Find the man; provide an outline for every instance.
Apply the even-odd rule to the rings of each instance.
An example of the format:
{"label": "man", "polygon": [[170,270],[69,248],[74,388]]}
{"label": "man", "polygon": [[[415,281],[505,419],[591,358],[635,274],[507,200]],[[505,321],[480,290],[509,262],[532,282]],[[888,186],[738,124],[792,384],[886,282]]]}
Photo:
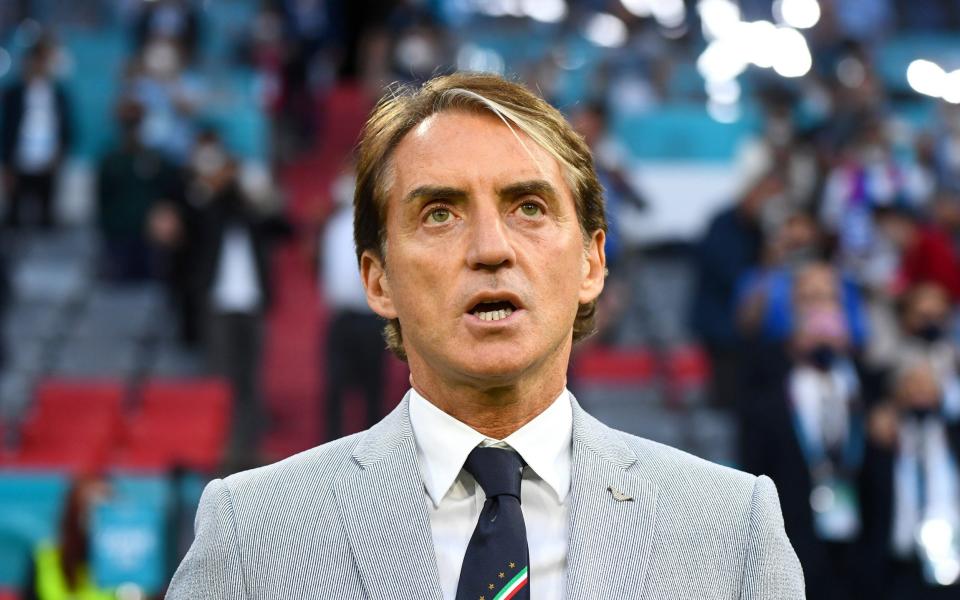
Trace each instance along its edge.
{"label": "man", "polygon": [[322,343],[325,347],[324,364],[326,384],[323,391],[326,421],[326,440],[336,439],[344,435],[343,412],[352,390],[363,396],[369,426],[376,424],[382,416],[381,410],[385,376],[386,356],[382,334],[382,320],[369,308],[364,287],[357,271],[355,252],[352,203],[355,185],[355,176],[352,169],[341,174],[333,184],[331,192],[336,208],[326,223],[320,246],[320,272],[318,278],[322,285],[321,292],[331,316]]}
{"label": "man", "polygon": [[4,91],[0,100],[0,112],[3,116],[0,132],[0,161],[3,165],[7,197],[7,205],[4,221],[7,226],[16,229],[22,224],[25,201],[28,197],[38,205],[39,225],[43,228],[51,228],[54,224],[53,195],[56,175],[70,146],[72,126],[67,96],[61,86],[56,83],[50,73],[51,57],[54,49],[48,41],[42,40],[29,49],[25,58],[22,79],[12,84]]}
{"label": "man", "polygon": [[273,465],[211,482],[200,504],[196,540],[172,581],[169,598],[417,598],[490,600],[496,598],[803,598],[803,577],[786,535],[773,482],[720,467],[669,448],[607,428],[586,414],[563,387],[572,343],[591,332],[594,304],[603,286],[605,221],[601,194],[588,149],[558,112],[524,88],[495,76],[458,74],[432,80],[416,91],[395,91],[377,105],[360,142],[355,207],[355,237],[368,304],[387,321],[387,344],[410,363],[412,389],[397,409],[369,431],[338,440]]}

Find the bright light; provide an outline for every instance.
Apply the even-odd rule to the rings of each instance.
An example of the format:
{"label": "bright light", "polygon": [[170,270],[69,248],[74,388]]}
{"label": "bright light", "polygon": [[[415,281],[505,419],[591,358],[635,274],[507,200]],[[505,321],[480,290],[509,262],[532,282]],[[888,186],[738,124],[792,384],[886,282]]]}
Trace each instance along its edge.
{"label": "bright light", "polygon": [[555,23],[560,21],[567,15],[567,6],[565,0],[521,0],[521,6],[523,11],[531,18],[535,20],[547,23]]}
{"label": "bright light", "polygon": [[458,52],[456,58],[457,69],[463,71],[485,72],[501,74],[505,71],[505,63],[502,57],[495,50],[487,49],[471,44],[466,44]]}
{"label": "bright light", "polygon": [[943,100],[952,104],[960,104],[960,70],[954,70],[946,75],[944,82],[944,86],[942,96]]}
{"label": "bright light", "polygon": [[597,13],[587,22],[584,34],[588,40],[599,46],[608,47],[616,47],[621,46],[626,42],[627,36],[627,28],[623,21],[613,15],[606,13]]}
{"label": "bright light", "polygon": [[735,32],[728,37],[731,41],[739,46],[741,54],[751,63],[762,68],[771,68],[773,64],[774,53],[772,50],[778,42],[777,28],[771,22],[762,20],[753,22],[742,22],[735,28]]}
{"label": "bright light", "polygon": [[675,28],[684,24],[686,17],[686,11],[683,0],[651,0],[651,10],[654,17],[661,26],[668,28]]}
{"label": "bright light", "polygon": [[513,16],[523,16],[524,12],[521,5],[521,0],[488,0],[484,1],[479,1],[475,2],[475,6],[482,12],[488,15],[496,17],[500,17],[508,15]]}
{"label": "bright light", "polygon": [[949,522],[943,519],[929,519],[923,523],[918,534],[919,540],[928,554],[935,557],[941,556],[948,552],[951,548],[953,533],[953,529]]}
{"label": "bright light", "polygon": [[653,0],[620,0],[625,9],[637,17],[649,17],[653,14],[651,4]]}
{"label": "bright light", "polygon": [[804,76],[812,68],[812,57],[804,37],[797,30],[790,28],[777,28],[777,42],[771,50],[774,55],[773,62],[773,69],[780,75],[788,78]]}
{"label": "bright light", "polygon": [[779,16],[783,23],[792,27],[802,29],[813,27],[819,21],[821,14],[819,3],[815,0],[777,0],[773,6],[773,10],[774,14]]}
{"label": "bright light", "polygon": [[701,20],[704,33],[707,37],[718,38],[724,37],[734,32],[741,19],[739,6],[730,0],[701,0],[697,7]]}
{"label": "bright light", "polygon": [[907,70],[907,80],[912,89],[921,94],[936,97],[940,97],[944,94],[946,83],[946,74],[940,66],[928,60],[919,59],[911,62]]}
{"label": "bright light", "polygon": [[934,563],[934,577],[940,585],[946,586],[951,585],[957,581],[960,574],[960,562],[955,559],[945,559]]}
{"label": "bright light", "polygon": [[709,100],[707,104],[707,111],[710,117],[719,122],[727,124],[735,122],[740,118],[740,109],[738,104],[725,104],[717,102],[713,100]]}
{"label": "bright light", "polygon": [[721,104],[735,104],[739,99],[741,95],[741,87],[735,78],[727,80],[707,81],[706,86],[706,91],[711,100]]}
{"label": "bright light", "polygon": [[734,43],[727,40],[713,40],[697,59],[697,69],[707,82],[719,82],[733,80],[746,69],[747,63]]}

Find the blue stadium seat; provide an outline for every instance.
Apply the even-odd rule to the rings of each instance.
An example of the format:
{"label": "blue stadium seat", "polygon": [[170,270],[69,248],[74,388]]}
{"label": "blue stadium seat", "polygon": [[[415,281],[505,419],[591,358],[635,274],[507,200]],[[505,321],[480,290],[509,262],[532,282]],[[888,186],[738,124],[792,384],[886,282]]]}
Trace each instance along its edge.
{"label": "blue stadium seat", "polygon": [[730,124],[719,123],[709,116],[701,103],[663,107],[646,113],[614,115],[613,126],[616,135],[635,158],[665,160],[729,160],[734,154],[738,144],[754,130],[754,123],[746,116],[753,113],[745,109],[741,120]]}

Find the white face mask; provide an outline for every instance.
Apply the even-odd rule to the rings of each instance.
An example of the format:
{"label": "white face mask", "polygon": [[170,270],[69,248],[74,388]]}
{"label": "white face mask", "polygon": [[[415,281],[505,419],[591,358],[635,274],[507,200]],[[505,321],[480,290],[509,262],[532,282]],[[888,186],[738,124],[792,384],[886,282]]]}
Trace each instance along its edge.
{"label": "white face mask", "polygon": [[202,176],[210,176],[215,174],[222,170],[227,162],[227,157],[223,150],[213,144],[204,144],[195,151],[192,162],[192,166],[197,173]]}
{"label": "white face mask", "polygon": [[144,66],[148,73],[154,76],[161,77],[166,77],[175,73],[179,67],[179,55],[176,47],[171,44],[164,42],[154,42],[145,49],[143,58]]}

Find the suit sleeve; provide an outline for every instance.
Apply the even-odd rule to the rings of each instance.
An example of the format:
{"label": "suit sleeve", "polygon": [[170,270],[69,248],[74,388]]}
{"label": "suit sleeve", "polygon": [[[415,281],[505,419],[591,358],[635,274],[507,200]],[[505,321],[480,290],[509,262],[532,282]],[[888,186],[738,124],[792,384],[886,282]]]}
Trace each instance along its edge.
{"label": "suit sleeve", "polygon": [[166,600],[183,600],[199,598],[222,599],[245,599],[249,597],[244,580],[231,492],[223,480],[217,479],[208,484],[202,495],[195,522],[195,540],[174,575],[166,595]]}
{"label": "suit sleeve", "polygon": [[803,572],[800,563],[786,534],[776,488],[772,480],[765,476],[761,476],[756,479],[751,502],[751,512],[748,537],[741,586],[740,600],[799,600],[805,598]]}

